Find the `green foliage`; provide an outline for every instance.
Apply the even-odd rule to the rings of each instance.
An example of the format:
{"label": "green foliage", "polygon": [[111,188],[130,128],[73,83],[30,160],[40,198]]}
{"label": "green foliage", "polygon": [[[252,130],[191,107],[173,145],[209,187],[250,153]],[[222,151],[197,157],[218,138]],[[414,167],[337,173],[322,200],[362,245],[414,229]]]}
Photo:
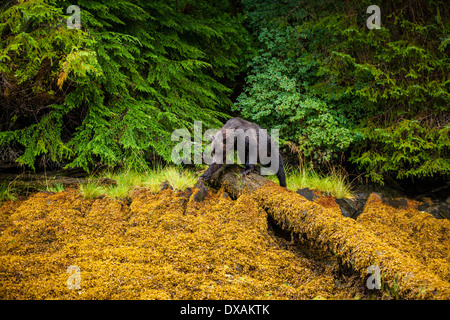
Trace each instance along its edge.
{"label": "green foliage", "polygon": [[251,72],[247,79],[247,86],[245,90],[238,98],[235,108],[241,111],[243,116],[257,122],[262,123],[267,127],[281,129],[282,140],[293,142],[298,146],[303,155],[316,162],[321,163],[328,162],[348,148],[359,136],[351,131],[352,122],[347,110],[357,109],[357,103],[350,101],[349,94],[324,90],[318,84],[319,63],[315,60],[314,56],[299,43],[299,39],[307,39],[312,41],[316,36],[317,30],[305,29],[299,34],[300,28],[279,22],[274,23],[268,27],[261,27],[258,38],[261,48],[250,64]]}
{"label": "green foliage", "polygon": [[[377,1],[381,11],[381,28],[370,30],[366,27],[368,0],[337,2],[329,0],[286,1],[268,0],[242,0],[243,15],[236,14],[241,10],[240,1],[174,0],[165,1],[119,0],[77,1],[81,11],[81,30],[67,28],[65,11],[71,1],[41,0],[17,1],[8,0],[0,9],[0,159],[14,161],[33,169],[45,162],[67,167],[81,167],[87,170],[94,164],[126,167],[141,170],[148,168],[148,158],[170,160],[171,148],[177,143],[169,138],[174,129],[186,128],[192,132],[194,120],[203,122],[204,127],[218,127],[230,111],[240,111],[242,116],[266,127],[280,129],[281,143],[299,151],[310,163],[327,165],[344,159],[343,154],[372,180],[382,183],[386,177],[403,178],[448,175],[449,171],[449,54],[449,8],[443,0],[434,1],[420,0],[405,4],[390,0]],[[233,107],[230,98],[231,92],[240,87],[236,77],[248,69],[246,84]],[[252,34],[243,29],[243,22]]]}
{"label": "green foliage", "polygon": [[448,16],[448,10],[442,1],[433,2],[421,1],[405,8],[389,1],[383,1],[379,8],[386,8],[382,21],[382,28],[378,30],[368,30],[360,27],[358,21],[343,23],[344,16],[329,25],[338,39],[321,69],[323,73],[340,80],[337,85],[353,91],[355,96],[365,101],[369,117],[361,120],[358,131],[366,138],[356,143],[352,150],[350,160],[355,163],[374,181],[382,183],[386,174],[396,178],[410,178],[449,174],[449,147],[450,143],[448,109],[450,102],[448,73],[450,65],[446,41],[449,31],[449,21],[441,18],[441,14]]}
{"label": "green foliage", "polygon": [[[236,107],[247,118],[258,120],[268,127],[279,127],[283,138],[296,146],[307,158],[320,161],[334,159],[345,149],[349,160],[357,165],[372,180],[382,183],[387,175],[397,178],[448,175],[449,143],[448,128],[449,124],[448,110],[450,103],[448,74],[450,63],[448,56],[449,22],[449,10],[444,1],[419,1],[406,5],[393,1],[377,1],[381,11],[381,28],[369,30],[365,24],[370,15],[365,13],[371,1],[337,2],[328,0],[308,1],[287,1],[285,5],[276,7],[276,2],[271,0],[258,1],[247,0],[243,3],[250,12],[248,24],[258,36],[259,53],[250,64],[251,70],[244,93],[239,98]],[[272,16],[265,8],[274,8]]]}
{"label": "green foliage", "polygon": [[424,177],[436,174],[443,175],[450,173],[450,161],[448,155],[448,151],[450,147],[450,125],[447,125],[443,128],[430,128],[420,125],[419,121],[415,120],[403,120],[400,123],[387,128],[377,128],[372,126],[368,126],[363,129],[363,133],[371,144],[370,150],[361,146],[355,147],[352,151],[352,156],[357,164],[362,168],[366,168],[369,177],[374,181],[383,183],[383,176],[379,173],[390,172],[395,172],[395,178]]}
{"label": "green foliage", "polygon": [[0,204],[1,204],[5,201],[13,201],[17,200],[16,193],[16,191],[14,187],[12,182],[11,182],[4,181],[0,183]]}
{"label": "green foliage", "polygon": [[31,125],[25,128],[20,130],[0,132],[0,143],[5,144],[15,142],[20,144],[26,147],[24,153],[16,160],[23,165],[28,165],[34,169],[34,161],[36,157],[42,154],[49,154],[51,161],[59,161],[63,158],[69,156],[72,152],[61,140],[61,114],[54,111],[43,117],[39,123]]}
{"label": "green foliage", "polygon": [[81,30],[67,28],[65,10],[71,3],[67,1],[33,0],[17,3],[11,0],[0,14],[0,63],[0,91],[5,93],[0,139],[0,146],[22,156],[9,158],[34,169],[37,156],[49,154],[48,159],[64,163],[69,167],[82,167],[87,170],[91,164],[121,165],[140,170],[146,168],[149,154],[156,154],[170,161],[171,131],[180,128],[191,128],[194,120],[202,120],[205,126],[218,126],[231,102],[229,98],[231,88],[227,86],[236,74],[243,69],[242,57],[248,54],[248,39],[236,16],[230,15],[231,9],[227,1],[217,1],[211,4],[207,1],[150,1],[119,0],[77,1],[81,11]]}

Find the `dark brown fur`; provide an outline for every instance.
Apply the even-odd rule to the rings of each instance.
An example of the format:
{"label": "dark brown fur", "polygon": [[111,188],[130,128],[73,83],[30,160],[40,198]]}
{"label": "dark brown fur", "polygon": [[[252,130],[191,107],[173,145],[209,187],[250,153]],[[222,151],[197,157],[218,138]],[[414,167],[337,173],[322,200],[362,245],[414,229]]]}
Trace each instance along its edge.
{"label": "dark brown fur", "polygon": [[[273,144],[272,139],[269,134],[258,125],[254,123],[236,117],[229,120],[227,122],[214,136],[210,136],[211,140],[211,147],[214,153],[213,160],[207,171],[199,178],[206,181],[211,178],[212,174],[218,170],[225,162],[226,152],[226,143],[227,139],[234,139],[234,148],[233,152],[237,150],[237,144],[239,140],[242,141],[245,139],[245,152],[244,159],[245,167],[241,174],[241,175],[245,176],[253,170],[255,163],[251,163],[250,151],[250,142],[257,146],[255,151],[253,148],[253,152],[257,152],[256,157],[256,163],[261,163],[259,152],[260,146],[260,141],[267,141],[267,157],[271,157],[273,153],[275,157],[278,157],[278,169],[276,173],[280,184],[280,186],[286,187],[286,181],[282,158],[277,147]],[[218,155],[214,150],[218,150],[220,147],[222,150],[222,156]],[[229,129],[233,129],[235,133],[231,137]]]}

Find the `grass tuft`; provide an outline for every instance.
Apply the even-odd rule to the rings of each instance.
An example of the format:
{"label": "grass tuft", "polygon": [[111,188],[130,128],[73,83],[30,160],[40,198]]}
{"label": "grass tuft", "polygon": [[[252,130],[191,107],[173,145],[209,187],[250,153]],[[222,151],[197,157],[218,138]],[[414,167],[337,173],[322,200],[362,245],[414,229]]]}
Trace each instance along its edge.
{"label": "grass tuft", "polygon": [[[325,194],[330,195],[336,198],[352,198],[351,186],[348,181],[348,177],[344,173],[334,170],[330,173],[326,175],[318,173],[311,169],[303,167],[286,170],[286,180],[288,189],[295,191],[305,188],[308,188],[320,191]],[[276,176],[270,176],[269,179],[277,183],[278,183]]]}
{"label": "grass tuft", "polygon": [[13,201],[17,200],[16,191],[14,187],[12,182],[9,183],[5,181],[1,183],[0,184],[0,203],[4,202],[5,201]]}
{"label": "grass tuft", "polygon": [[80,184],[80,190],[85,199],[91,199],[96,198],[106,193],[103,186],[99,185],[96,181],[87,181],[89,182]]}
{"label": "grass tuft", "polygon": [[156,193],[160,190],[162,182],[167,181],[175,190],[183,190],[188,187],[194,185],[196,181],[196,177],[194,173],[188,170],[184,170],[178,167],[169,166],[165,167],[157,167],[151,170],[141,173],[129,170],[126,170],[117,172],[107,171],[102,173],[101,176],[115,180],[117,185],[103,186],[94,181],[90,181],[87,183],[80,185],[80,189],[83,195],[87,198],[94,198],[101,195],[105,195],[111,198],[124,198],[130,195],[133,190],[138,187],[145,187]]}
{"label": "grass tuft", "polygon": [[64,187],[62,183],[57,183],[47,187],[47,191],[52,192],[56,192],[54,193],[60,192],[64,190]]}

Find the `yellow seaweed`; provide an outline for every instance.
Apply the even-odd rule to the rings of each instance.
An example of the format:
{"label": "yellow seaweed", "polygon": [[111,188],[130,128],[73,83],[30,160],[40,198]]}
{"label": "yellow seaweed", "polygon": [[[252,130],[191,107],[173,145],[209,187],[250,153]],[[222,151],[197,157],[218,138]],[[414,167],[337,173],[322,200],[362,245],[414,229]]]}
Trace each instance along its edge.
{"label": "yellow seaweed", "polygon": [[[416,210],[397,210],[386,206],[374,196],[370,198],[364,212],[357,221],[343,217],[330,198],[315,203],[307,201],[301,196],[271,183],[267,183],[250,194],[244,194],[234,201],[224,194],[224,189],[216,191],[211,189],[203,202],[195,202],[193,195],[199,190],[176,192],[167,189],[155,194],[145,188],[137,188],[131,196],[131,202],[103,197],[95,199],[85,199],[76,188],[56,193],[37,193],[24,200],[4,203],[0,209],[0,299],[349,299],[362,298],[449,299],[449,267],[448,221],[432,219]],[[369,265],[378,265],[382,271],[383,295],[365,288],[366,271]],[[298,235],[290,241],[275,236],[268,224],[268,212],[283,228]],[[70,265],[79,268],[80,288],[71,288],[68,284],[73,274],[67,272]],[[343,266],[347,266],[352,272],[343,272]]]}
{"label": "yellow seaweed", "polygon": [[[122,200],[114,200],[106,197],[85,200],[77,189],[69,189],[55,194],[38,193],[15,205],[4,204],[1,210],[2,232],[0,236],[0,298],[5,299],[274,299],[353,298],[357,291],[361,296],[362,288],[337,286],[332,275],[315,271],[326,267],[311,261],[268,231],[267,215],[250,196],[245,195],[234,201],[223,195],[223,190],[216,191],[210,190],[210,195],[202,202],[196,202],[187,192],[174,192],[168,189],[155,194],[144,188],[138,188],[132,196],[130,206]],[[80,289],[69,288],[67,282],[72,275],[66,272],[69,266],[77,266],[80,271]]]}
{"label": "yellow seaweed", "polygon": [[[317,247],[336,256],[345,264],[365,279],[369,266],[378,266],[381,270],[383,288],[391,297],[407,299],[450,299],[450,284],[448,280],[448,240],[449,234],[448,221],[436,220],[430,223],[430,227],[425,229],[422,239],[426,239],[420,249],[427,251],[434,245],[433,254],[429,254],[422,255],[421,251],[411,254],[416,248],[401,249],[410,245],[401,239],[387,240],[392,235],[380,236],[385,224],[384,218],[371,225],[364,222],[371,212],[383,212],[388,215],[395,213],[388,219],[395,219],[397,210],[386,206],[374,194],[369,198],[362,216],[358,222],[349,218],[342,216],[336,207],[327,208],[312,202],[306,201],[302,196],[269,182],[252,193],[252,197],[273,216],[275,220],[286,228],[304,236],[309,241],[309,245]],[[424,225],[424,221],[434,219],[416,210],[417,214],[411,214],[417,218],[404,223],[411,223],[411,231]],[[423,264],[419,260],[434,255],[438,257],[431,266]],[[438,240],[430,241],[437,233],[441,236]],[[430,230],[434,230],[435,234],[430,234]],[[441,240],[440,246],[435,244]]]}

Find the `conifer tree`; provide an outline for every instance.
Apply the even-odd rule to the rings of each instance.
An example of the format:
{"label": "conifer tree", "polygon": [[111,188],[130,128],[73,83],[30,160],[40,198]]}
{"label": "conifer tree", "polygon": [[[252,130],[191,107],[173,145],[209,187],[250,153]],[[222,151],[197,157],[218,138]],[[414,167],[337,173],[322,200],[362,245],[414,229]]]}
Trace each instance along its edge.
{"label": "conifer tree", "polygon": [[66,22],[69,16],[65,10],[72,4],[68,1],[45,0],[9,1],[0,13],[0,75],[0,91],[5,93],[1,105],[3,118],[0,135],[1,157],[35,169],[37,158],[44,155],[54,163],[64,164],[68,167],[81,167],[88,170],[90,165],[98,162],[112,166],[121,165],[139,169],[146,168],[151,153],[170,161],[171,131],[180,128],[192,129],[193,120],[203,121],[205,126],[218,126],[229,108],[231,88],[226,86],[242,68],[248,42],[245,31],[231,11],[227,1],[217,1],[212,4],[207,1],[150,1],[118,0],[77,1],[81,14],[81,29],[67,29]]}

